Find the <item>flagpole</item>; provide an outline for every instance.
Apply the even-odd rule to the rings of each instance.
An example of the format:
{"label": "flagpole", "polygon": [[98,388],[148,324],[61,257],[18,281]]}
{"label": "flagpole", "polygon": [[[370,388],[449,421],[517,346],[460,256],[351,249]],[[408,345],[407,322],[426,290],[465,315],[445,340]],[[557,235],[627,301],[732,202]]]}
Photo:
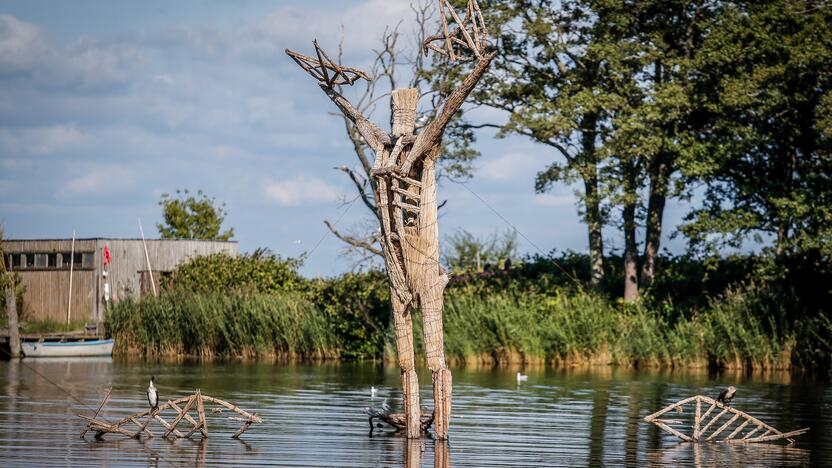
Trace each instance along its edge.
{"label": "flagpole", "polygon": [[144,248],[148,270],[148,272],[150,279],[151,286],[154,297],[158,296],[157,295],[155,284],[153,277],[151,265],[149,258],[149,255],[142,226],[141,222],[139,217],[138,222],[139,226]]}
{"label": "flagpole", "polygon": [[74,251],[75,235],[75,231],[73,230],[71,246],[70,272],[69,281],[68,305],[67,312],[67,317],[66,322],[68,326],[70,323],[71,317],[72,295],[73,276],[74,266]]}

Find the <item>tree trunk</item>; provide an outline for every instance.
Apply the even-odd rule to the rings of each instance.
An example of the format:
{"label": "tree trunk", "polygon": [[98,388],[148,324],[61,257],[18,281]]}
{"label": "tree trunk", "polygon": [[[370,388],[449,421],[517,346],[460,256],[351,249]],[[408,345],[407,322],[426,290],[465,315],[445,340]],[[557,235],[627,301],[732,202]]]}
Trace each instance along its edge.
{"label": "tree trunk", "polygon": [[624,298],[625,302],[634,302],[638,297],[638,273],[637,264],[638,258],[636,236],[636,219],[635,221],[637,199],[635,167],[630,162],[626,162],[624,187],[625,197],[623,209],[623,217],[625,244],[624,261],[624,273],[625,277],[624,286]]}
{"label": "tree trunk", "polygon": [[668,187],[670,167],[660,154],[659,160],[655,161],[651,168],[650,179],[650,189],[646,225],[644,256],[641,279],[642,286],[647,287],[651,285],[656,276],[656,259],[658,255],[663,227],[663,215]]}
{"label": "tree trunk", "polygon": [[5,287],[5,296],[8,322],[11,357],[16,358],[20,357],[21,351],[17,305],[16,298],[13,287]]}
{"label": "tree trunk", "polygon": [[595,130],[597,123],[597,115],[588,115],[582,121],[582,126],[585,130],[582,135],[582,152],[579,156],[582,160],[582,176],[585,186],[585,221],[587,225],[589,244],[589,251],[591,267],[591,276],[590,283],[592,287],[596,288],[600,286],[604,279],[603,258],[603,240],[602,236],[603,220],[600,207],[600,195],[598,185],[598,177],[595,144],[597,134]]}
{"label": "tree trunk", "polygon": [[592,164],[591,172],[593,175],[585,178],[585,200],[586,208],[585,221],[587,225],[589,244],[589,252],[591,267],[591,278],[590,283],[592,287],[599,287],[603,281],[604,277],[603,260],[603,242],[602,233],[603,221],[600,209],[600,201],[598,191],[598,184],[595,164]]}

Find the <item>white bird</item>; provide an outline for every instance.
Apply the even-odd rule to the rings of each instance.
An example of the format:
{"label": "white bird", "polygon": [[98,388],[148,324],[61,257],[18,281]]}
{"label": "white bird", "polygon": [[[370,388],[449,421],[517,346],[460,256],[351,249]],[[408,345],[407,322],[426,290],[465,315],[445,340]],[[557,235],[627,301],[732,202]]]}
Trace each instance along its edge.
{"label": "white bird", "polygon": [[519,372],[517,372],[516,377],[517,382],[523,382],[528,380],[528,376],[526,375],[524,375]]}
{"label": "white bird", "polygon": [[375,397],[377,393],[377,388],[375,386],[371,386],[371,397]]}
{"label": "white bird", "polygon": [[155,377],[151,376],[150,382],[147,391],[147,396],[149,404],[152,410],[158,410],[158,392],[154,384]]}

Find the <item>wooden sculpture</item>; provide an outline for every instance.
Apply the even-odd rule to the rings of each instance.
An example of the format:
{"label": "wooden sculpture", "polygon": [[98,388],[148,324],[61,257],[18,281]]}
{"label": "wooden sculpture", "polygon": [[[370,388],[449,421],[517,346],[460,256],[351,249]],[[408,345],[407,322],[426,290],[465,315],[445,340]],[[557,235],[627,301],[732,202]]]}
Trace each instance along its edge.
{"label": "wooden sculpture", "polygon": [[417,376],[415,366],[411,312],[420,307],[423,314],[427,364],[433,374],[434,404],[434,434],[439,439],[447,439],[451,407],[452,377],[445,360],[443,330],[443,292],[449,277],[440,266],[437,206],[436,165],[445,128],[488,68],[496,53],[486,51],[485,26],[476,0],[470,0],[463,20],[446,0],[439,0],[442,32],[427,39],[422,45],[423,51],[434,50],[454,60],[476,61],[470,74],[449,94],[434,120],[426,124],[420,133],[415,133],[419,90],[414,88],[396,89],[391,92],[392,128],[389,134],[377,127],[339,92],[337,85],[351,84],[368,76],[359,70],[335,64],[314,41],[316,59],[287,49],[287,54],[317,81],[323,91],[352,123],[376,155],[371,173],[373,192],[380,216],[381,241],[390,287],[399,364],[401,368],[407,438],[418,438],[421,433],[421,419]]}
{"label": "wooden sculpture", "polygon": [[[256,412],[250,413],[233,404],[217,398],[202,394],[200,390],[196,390],[193,394],[161,404],[157,408],[142,411],[122,418],[114,423],[99,418],[99,414],[109,398],[112,390],[108,389],[105,396],[93,416],[76,415],[86,421],[86,426],[79,436],[83,439],[87,432],[93,431],[96,439],[102,439],[105,434],[110,433],[119,434],[127,437],[139,439],[143,436],[153,439],[154,435],[150,429],[151,423],[156,422],[164,428],[163,439],[172,436],[178,438],[190,438],[198,432],[202,438],[208,438],[208,426],[206,408],[206,403],[217,405],[209,410],[212,415],[227,410],[231,411],[239,415],[226,417],[230,421],[242,422],[241,426],[231,437],[237,439],[255,423],[263,422]],[[192,426],[187,433],[180,432],[177,427],[183,420]],[[171,423],[164,419],[163,413],[170,410],[174,411],[174,418]],[[196,411],[196,420],[188,411]],[[137,427],[133,430],[127,429],[131,424]],[[140,421],[146,417],[145,422]]]}
{"label": "wooden sculpture", "polygon": [[[689,442],[711,441],[727,443],[757,443],[784,440],[794,444],[793,438],[806,432],[810,429],[805,428],[784,433],[744,412],[703,395],[696,395],[671,404],[659,411],[645,417],[645,421],[651,423],[684,441]],[[686,424],[678,419],[658,419],[663,415],[673,410],[681,415],[685,404],[695,404],[691,434],[683,434],[684,427],[677,429],[670,426],[674,425],[678,426]],[[719,425],[714,425],[725,415],[730,415],[725,422]],[[709,420],[708,418],[716,408],[722,410]],[[702,403],[710,405],[703,415],[702,411]],[[727,434],[722,439],[718,438],[722,434]],[[712,426],[713,430],[709,435],[708,431]],[[732,427],[736,422],[736,427]]]}

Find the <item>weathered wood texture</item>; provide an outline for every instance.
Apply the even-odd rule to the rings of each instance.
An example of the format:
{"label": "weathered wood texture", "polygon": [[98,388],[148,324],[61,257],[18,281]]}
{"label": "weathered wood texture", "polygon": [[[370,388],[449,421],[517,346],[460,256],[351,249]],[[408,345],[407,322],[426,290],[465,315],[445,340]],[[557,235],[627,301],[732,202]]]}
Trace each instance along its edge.
{"label": "weathered wood texture", "polygon": [[[111,286],[110,299],[116,301],[131,296],[140,296],[145,290],[149,295],[151,289],[144,249],[141,239],[75,239],[75,252],[88,260],[75,263],[72,282],[72,321],[103,321],[104,307],[103,248],[106,244],[113,260],[109,266],[109,275],[106,279]],[[27,288],[22,300],[28,316],[38,320],[52,319],[62,322],[66,320],[67,302],[69,294],[69,267],[67,263],[61,266],[27,267],[21,265],[14,268]],[[193,257],[220,252],[236,255],[237,242],[186,240],[147,240],[148,253],[153,270],[153,278],[157,286],[162,275],[175,269],[177,265]],[[66,254],[67,260],[71,247],[71,239],[50,240],[4,240],[5,254]]]}
{"label": "weathered wood texture", "polygon": [[[418,438],[424,429],[419,405],[418,384],[414,365],[412,312],[421,306],[423,314],[427,363],[433,374],[435,433],[437,439],[447,439],[451,408],[452,378],[444,357],[443,296],[448,277],[439,264],[439,246],[436,162],[446,127],[488,68],[497,52],[486,52],[486,28],[476,0],[470,0],[462,18],[446,0],[438,0],[443,30],[439,35],[429,37],[423,45],[424,50],[434,50],[454,60],[478,60],[472,70],[445,99],[441,107],[432,113],[435,117],[416,135],[415,127],[419,95],[419,89],[394,89],[391,94],[391,133],[387,134],[368,119],[340,93],[336,85],[351,84],[359,78],[368,79],[367,74],[332,62],[315,41],[314,46],[317,59],[287,49],[286,53],[306,72],[310,74],[363,138],[368,148],[375,152],[375,160],[370,172],[381,233],[381,247],[390,281],[392,305],[404,396],[404,426],[408,438]],[[445,49],[435,45],[435,41],[444,42]]]}
{"label": "weathered wood texture", "polygon": [[[228,418],[243,422],[243,426],[233,434],[231,438],[237,438],[254,424],[258,424],[264,421],[255,413],[250,413],[229,402],[202,394],[200,390],[196,390],[194,394],[174,400],[170,400],[153,411],[149,409],[125,417],[113,423],[99,418],[99,414],[109,398],[109,390],[92,417],[77,414],[81,418],[88,422],[80,435],[83,439],[88,431],[96,432],[96,438],[101,439],[106,433],[115,433],[134,438],[140,438],[145,434],[148,438],[155,436],[150,429],[151,423],[159,423],[164,429],[163,437],[166,438],[172,435],[178,438],[190,438],[198,431],[203,439],[208,438],[208,428],[207,415],[205,403],[210,403],[218,406],[209,412],[215,414],[221,413],[223,409],[229,409],[240,416]],[[168,410],[174,410],[176,415],[170,423],[161,414]],[[186,434],[178,430],[178,426],[184,422],[192,427]],[[134,431],[130,431],[124,427],[131,423],[138,428]],[[196,411],[196,419],[188,412]],[[146,417],[144,422],[140,421]]]}
{"label": "weathered wood texture", "polygon": [[[784,433],[748,414],[703,395],[696,395],[671,404],[661,410],[645,417],[644,420],[654,424],[663,430],[680,438],[685,441],[716,441],[726,443],[754,443],[784,440],[794,443],[793,437],[807,432],[810,428],[806,428]],[[695,404],[691,435],[684,434],[681,430],[671,427],[670,424],[685,425],[681,420],[658,419],[665,413],[674,410],[681,413],[684,406],[691,403]],[[706,432],[727,413],[733,416],[721,425],[710,434]],[[743,421],[721,440],[716,438],[731,427],[738,421]],[[701,408],[702,403],[710,405],[707,411],[703,415]],[[722,410],[708,420],[713,411],[718,408]],[[757,435],[759,431],[764,431],[761,435]]]}
{"label": "weathered wood texture", "polygon": [[9,333],[10,355],[13,358],[19,358],[21,355],[21,348],[19,330],[19,319],[17,307],[17,301],[13,287],[6,287],[3,291],[5,295],[6,313]]}

